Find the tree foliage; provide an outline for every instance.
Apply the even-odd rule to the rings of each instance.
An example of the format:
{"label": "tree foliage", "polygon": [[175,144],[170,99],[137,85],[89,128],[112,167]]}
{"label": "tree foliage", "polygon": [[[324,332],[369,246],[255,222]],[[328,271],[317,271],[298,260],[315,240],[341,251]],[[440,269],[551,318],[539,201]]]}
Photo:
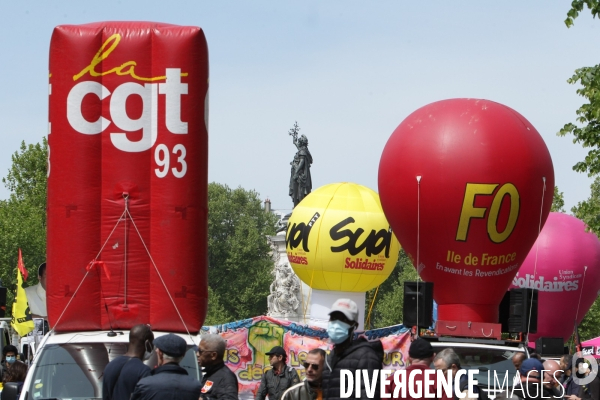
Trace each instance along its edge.
{"label": "tree foliage", "polygon": [[[580,202],[570,210],[574,216],[584,221],[590,230],[600,237],[600,177],[596,177],[591,186],[591,192],[590,196],[587,200]],[[600,336],[600,324],[597,323],[600,321],[600,298],[597,298],[579,326],[580,339],[585,340]]]}
{"label": "tree foliage", "polygon": [[563,213],[565,212],[564,207],[564,193],[559,191],[558,186],[554,186],[554,193],[553,200],[551,208],[551,212],[559,212]]}
{"label": "tree foliage", "polygon": [[564,22],[569,29],[574,23],[574,19],[576,19],[585,6],[589,9],[591,13],[594,18],[598,16],[600,17],[600,4],[599,0],[574,0],[571,4],[571,9],[567,13],[567,17]]}
{"label": "tree foliage", "polygon": [[[578,172],[587,172],[589,177],[600,173],[600,65],[579,68],[567,82],[571,84],[578,84],[582,86],[575,92],[587,100],[576,112],[577,116],[576,120],[581,126],[571,122],[564,125],[558,133],[559,137],[570,134],[574,135],[573,143],[579,143],[585,148],[590,148],[584,160],[574,164],[573,169]],[[565,22],[566,26],[570,28],[585,6],[589,9],[593,17],[599,16],[600,10],[600,0],[573,0]]]}
{"label": "tree foliage", "polygon": [[[48,148],[46,138],[41,143],[26,145],[23,141],[19,150],[12,155],[12,165],[6,177],[1,180],[10,192],[9,200],[0,200],[0,278],[5,286],[12,288],[16,282],[16,269],[18,257],[18,249],[21,248],[25,265],[29,272],[28,285],[37,284],[37,266],[45,261],[46,247],[46,206],[47,164]],[[10,290],[7,300],[7,310],[10,314],[13,296]]]}
{"label": "tree foliage", "polygon": [[263,210],[261,201],[257,192],[239,188],[232,190],[228,186],[210,182],[208,191],[209,203],[209,219],[208,224],[209,244],[209,284],[214,297],[209,299],[209,322],[214,323],[221,323],[265,314],[267,310],[267,298],[272,277],[270,273],[273,267],[273,261],[271,257],[271,249],[265,236],[275,234],[276,216]]}
{"label": "tree foliage", "polygon": [[403,248],[400,252],[398,261],[392,273],[384,283],[380,285],[379,290],[373,289],[367,293],[367,310],[373,305],[369,321],[369,326],[365,326],[366,329],[377,328],[401,324],[403,316],[402,313],[404,292],[403,285],[405,281],[415,281],[419,278],[417,272]]}
{"label": "tree foliage", "polygon": [[579,332],[581,341],[588,340],[600,336],[600,326],[597,321],[600,321],[600,298],[597,298],[587,313],[579,326]]}
{"label": "tree foliage", "polygon": [[574,216],[585,222],[589,229],[595,233],[595,234],[600,236],[600,177],[596,177],[591,186],[591,192],[590,197],[586,200],[578,203],[576,206],[572,207],[571,211]]}

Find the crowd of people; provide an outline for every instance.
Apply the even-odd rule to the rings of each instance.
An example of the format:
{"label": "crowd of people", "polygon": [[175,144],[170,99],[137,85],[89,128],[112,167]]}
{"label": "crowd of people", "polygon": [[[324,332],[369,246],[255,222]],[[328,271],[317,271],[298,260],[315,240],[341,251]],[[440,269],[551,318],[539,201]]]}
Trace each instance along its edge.
{"label": "crowd of people", "polygon": [[[130,331],[127,353],[108,362],[103,374],[102,393],[104,400],[134,399],[139,400],[159,399],[198,400],[238,400],[238,381],[236,375],[224,364],[227,342],[219,335],[213,334],[203,335],[200,344],[195,348],[198,365],[202,370],[201,382],[188,375],[187,371],[179,365],[188,350],[187,342],[178,335],[168,334],[156,338],[148,325],[136,325]],[[341,395],[343,371],[360,371],[370,377],[382,370],[384,353],[380,340],[370,341],[354,335],[359,323],[357,303],[348,299],[338,299],[331,308],[327,332],[333,348],[328,352],[320,348],[308,349],[304,360],[305,378],[302,382],[297,371],[287,364],[287,353],[283,347],[276,346],[266,353],[271,367],[262,376],[255,400],[315,400],[340,400],[348,395]],[[559,361],[543,359],[534,353],[528,358],[525,352],[516,352],[512,358],[517,373],[510,392],[514,398],[522,399],[563,398],[567,400],[600,400],[600,379],[587,359],[564,355]],[[459,357],[453,348],[447,347],[436,354],[430,342],[418,337],[411,342],[408,353],[406,375],[400,375],[400,380],[391,378],[384,388],[371,388],[368,379],[357,380],[352,386],[352,398],[380,400],[382,391],[392,398],[417,399],[410,392],[399,395],[396,385],[408,387],[419,387],[437,395],[437,380],[426,380],[426,371],[441,371],[449,380],[454,399],[485,399],[497,396],[469,383]],[[8,345],[3,348],[3,359],[0,366],[3,384],[14,382],[22,387],[27,371],[27,364],[19,360],[16,346]],[[157,366],[152,370],[144,362],[152,356],[156,352]],[[450,400],[446,392],[441,392],[440,400]],[[419,371],[408,379],[410,371]]]}
{"label": "crowd of people", "polygon": [[559,361],[542,359],[538,354],[533,353],[527,359],[523,352],[513,356],[512,362],[519,373],[519,380],[515,382],[516,388],[524,393],[521,399],[560,398],[571,400],[578,400],[587,399],[600,400],[600,378],[593,370],[590,360],[582,357],[574,359],[572,355],[567,354],[562,356]]}

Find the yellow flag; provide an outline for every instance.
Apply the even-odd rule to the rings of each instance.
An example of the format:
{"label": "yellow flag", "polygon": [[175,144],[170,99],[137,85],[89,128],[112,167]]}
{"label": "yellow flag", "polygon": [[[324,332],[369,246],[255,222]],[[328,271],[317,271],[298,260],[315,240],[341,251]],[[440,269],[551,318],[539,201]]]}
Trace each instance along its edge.
{"label": "yellow flag", "polygon": [[[19,268],[17,268],[17,288],[12,310],[12,318],[11,325],[20,336],[24,336],[31,332],[35,327],[29,307],[25,290],[23,287],[23,280],[21,272]],[[21,254],[19,254],[19,264],[22,264]]]}

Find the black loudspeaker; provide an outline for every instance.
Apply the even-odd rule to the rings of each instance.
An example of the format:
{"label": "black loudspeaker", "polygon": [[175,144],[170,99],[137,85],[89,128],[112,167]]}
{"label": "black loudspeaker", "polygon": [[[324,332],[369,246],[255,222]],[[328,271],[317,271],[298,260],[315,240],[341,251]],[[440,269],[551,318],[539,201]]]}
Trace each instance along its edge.
{"label": "black loudspeaker", "polygon": [[417,327],[427,328],[432,325],[433,303],[433,282],[410,282],[404,281],[404,288],[403,311],[403,324],[408,327],[419,326]]}
{"label": "black loudspeaker", "polygon": [[566,353],[564,353],[564,342],[562,338],[555,338],[541,337],[536,340],[536,353],[540,354],[542,357],[549,356],[561,356]]}
{"label": "black loudspeaker", "polygon": [[538,297],[538,290],[526,288],[515,288],[509,290],[503,298],[499,308],[499,321],[502,325],[502,331],[510,333],[537,333]]}
{"label": "black loudspeaker", "polygon": [[6,306],[7,288],[5,287],[1,287],[0,285],[0,318],[5,318]]}

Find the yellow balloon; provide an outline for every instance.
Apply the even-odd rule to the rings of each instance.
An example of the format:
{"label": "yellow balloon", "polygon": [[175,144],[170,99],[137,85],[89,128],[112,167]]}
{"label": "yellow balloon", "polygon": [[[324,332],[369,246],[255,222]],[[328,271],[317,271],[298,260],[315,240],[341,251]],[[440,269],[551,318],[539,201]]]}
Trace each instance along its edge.
{"label": "yellow balloon", "polygon": [[400,245],[384,215],[378,194],[369,188],[353,183],[337,183],[324,186],[312,192],[295,207],[288,223],[286,235],[286,247],[288,258],[296,274],[313,289],[358,292],[368,291],[384,282],[393,270],[397,261],[400,249]]}

